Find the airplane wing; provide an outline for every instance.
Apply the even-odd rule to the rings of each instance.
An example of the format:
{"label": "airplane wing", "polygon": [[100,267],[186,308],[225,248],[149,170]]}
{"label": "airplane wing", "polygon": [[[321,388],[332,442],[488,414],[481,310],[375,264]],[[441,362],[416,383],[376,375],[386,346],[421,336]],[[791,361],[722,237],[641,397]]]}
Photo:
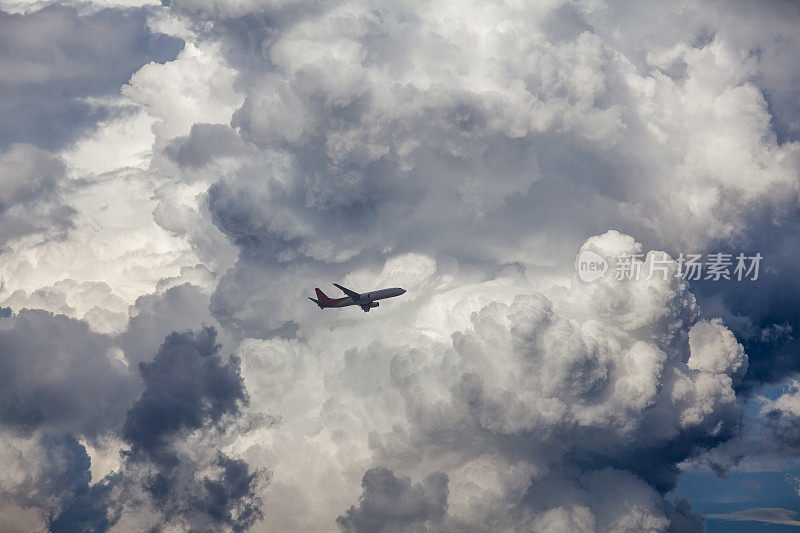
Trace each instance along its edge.
{"label": "airplane wing", "polygon": [[361,296],[360,294],[356,292],[346,288],[338,284],[334,283],[334,287],[335,286],[341,290],[349,296],[354,300],[359,300]]}

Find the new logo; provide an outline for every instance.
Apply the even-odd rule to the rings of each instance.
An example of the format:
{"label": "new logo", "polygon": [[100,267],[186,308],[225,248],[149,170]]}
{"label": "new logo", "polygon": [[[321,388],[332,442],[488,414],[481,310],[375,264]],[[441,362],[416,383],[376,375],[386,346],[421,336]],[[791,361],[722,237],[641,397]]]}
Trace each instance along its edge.
{"label": "new logo", "polygon": [[591,282],[599,279],[603,277],[607,271],[609,266],[607,261],[602,256],[591,250],[582,250],[578,256],[577,267],[578,275],[581,281],[586,282]]}

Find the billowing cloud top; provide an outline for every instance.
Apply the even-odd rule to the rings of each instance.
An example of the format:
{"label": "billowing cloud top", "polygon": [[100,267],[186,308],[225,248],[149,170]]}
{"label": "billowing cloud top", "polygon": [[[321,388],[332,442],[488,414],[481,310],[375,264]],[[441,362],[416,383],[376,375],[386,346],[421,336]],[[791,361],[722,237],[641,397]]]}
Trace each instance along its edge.
{"label": "billowing cloud top", "polygon": [[[548,2],[338,2],[173,0],[169,2],[0,2],[1,48],[0,228],[0,530],[391,531],[696,531],[706,523],[696,506],[672,492],[686,469],[785,468],[798,454],[797,331],[800,315],[796,262],[800,224],[799,6],[792,4]],[[331,281],[359,290],[401,286],[408,292],[365,315],[357,308],[321,311],[304,298]],[[746,279],[682,278],[687,254],[717,254],[761,256],[760,270]],[[607,265],[590,282],[575,273],[585,253]],[[789,516],[782,508],[770,513],[743,510],[713,517]],[[624,280],[620,256],[643,277]]]}

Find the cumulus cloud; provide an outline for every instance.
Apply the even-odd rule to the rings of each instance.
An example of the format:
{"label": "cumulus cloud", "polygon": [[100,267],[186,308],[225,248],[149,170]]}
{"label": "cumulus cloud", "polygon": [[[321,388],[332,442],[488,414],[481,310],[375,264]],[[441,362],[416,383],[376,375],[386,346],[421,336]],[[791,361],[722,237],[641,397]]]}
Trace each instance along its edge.
{"label": "cumulus cloud", "polygon": [[770,438],[768,442],[778,444],[779,451],[783,454],[796,455],[800,452],[800,383],[794,381],[786,391],[773,400],[765,399],[761,409],[767,432]]}
{"label": "cumulus cloud", "polygon": [[[8,305],[40,307],[88,320],[97,331],[116,334],[125,328],[127,307],[139,296],[153,291],[160,278],[177,275],[181,267],[198,264],[192,246],[171,232],[175,224],[162,228],[154,218],[155,191],[169,183],[169,176],[147,171],[152,158],[153,133],[149,130],[160,117],[146,105],[147,97],[140,91],[129,98],[119,94],[123,85],[134,92],[138,85],[129,78],[144,65],[152,72],[163,62],[178,61],[177,53],[185,54],[163,7],[108,6],[85,3],[68,5],[45,2],[29,5],[13,14],[3,12],[9,43],[7,91],[14,96],[3,100],[28,115],[3,114],[14,122],[3,130],[37,146],[18,144],[4,149],[1,173],[4,177],[3,240],[0,296],[6,298],[16,291]],[[96,294],[94,301],[74,302],[75,291],[62,283],[79,284],[106,283],[112,295]],[[183,222],[194,226],[208,244],[204,249],[226,249],[205,230],[212,224],[195,224],[197,216]],[[28,136],[33,119],[46,121],[36,126],[45,133]],[[54,116],[45,106],[52,105],[70,116]],[[215,102],[198,102],[205,109],[224,109]],[[187,203],[184,197],[170,199],[177,207]],[[6,205],[11,198],[18,204],[10,208]],[[34,108],[38,117],[28,116]]]}
{"label": "cumulus cloud", "polygon": [[183,44],[177,39],[150,31],[147,22],[148,11],[141,9],[95,9],[83,14],[79,7],[52,3],[28,12],[14,14],[0,11],[0,30],[6,43],[0,55],[0,63],[5,74],[0,82],[2,125],[0,129],[0,145],[4,147],[16,142],[31,143],[48,150],[64,147],[113,111],[114,107],[97,101],[103,98],[117,96],[121,85],[141,66],[151,61],[165,61],[174,58]]}
{"label": "cumulus cloud", "polygon": [[[119,313],[126,313],[128,308],[139,296],[153,292],[161,278],[180,276],[181,268],[196,265],[199,259],[183,238],[171,234],[156,223],[152,214],[157,204],[153,197],[156,184],[135,171],[123,170],[87,180],[70,180],[71,186],[62,192],[59,200],[70,213],[69,229],[65,231],[55,223],[40,232],[24,235],[7,243],[0,251],[0,299],[11,298],[6,305],[36,306],[82,318],[95,306],[106,316],[103,320],[93,320],[104,332],[118,333],[120,324]],[[46,219],[37,219],[35,209],[23,205],[22,212],[40,224],[51,223]]]}
{"label": "cumulus cloud", "polygon": [[39,288],[28,293],[22,289],[17,289],[1,302],[13,309],[42,309],[76,318],[83,318],[95,332],[109,334],[118,333],[124,329],[127,323],[127,304],[113,292],[110,286],[104,282],[79,282],[69,279],[56,282],[52,286]]}
{"label": "cumulus cloud", "polygon": [[[178,528],[282,531],[375,530],[701,530],[704,522],[687,501],[666,497],[687,463],[733,466],[743,453],[794,457],[795,389],[763,402],[759,421],[742,415],[761,387],[799,371],[795,327],[800,307],[784,297],[795,289],[800,168],[796,5],[661,4],[560,3],[541,5],[472,2],[396,3],[171,0],[162,7],[126,9],[105,1],[66,6],[44,3],[0,15],[10,43],[0,57],[13,75],[0,84],[11,123],[0,156],[0,306],[0,335],[11,352],[7,412],[9,462],[44,466],[32,476],[6,482],[0,509],[10,528]],[[682,282],[672,262],[664,279],[619,282],[613,276],[583,284],[573,272],[576,248],[606,257],[633,253],[646,273],[659,253],[761,252],[766,258],[758,282]],[[360,290],[399,285],[410,290],[375,313],[319,311],[303,297],[333,281]],[[86,457],[115,455],[117,447],[127,451],[105,479],[87,479]],[[76,480],[45,494],[50,461],[70,466]],[[104,414],[85,413],[81,397],[103,402],[114,387],[122,391]],[[89,364],[86,377],[52,364],[61,361]],[[28,376],[40,377],[33,396],[18,386]],[[63,391],[78,384],[88,391],[61,402]],[[747,453],[754,432],[766,441]],[[72,340],[61,345],[50,329]],[[31,457],[15,455],[28,444]]]}
{"label": "cumulus cloud", "polygon": [[233,70],[220,60],[218,47],[210,43],[201,48],[189,42],[174,60],[164,64],[152,62],[139,69],[122,88],[122,94],[132,102],[143,106],[150,115],[160,120],[153,126],[157,139],[169,140],[179,135],[187,135],[194,122],[228,122],[233,111],[241,102],[241,98],[233,88]]}
{"label": "cumulus cloud", "polygon": [[[584,30],[559,43],[560,20],[571,11],[484,10],[501,24],[446,25],[450,10],[444,5],[418,16],[409,5],[382,12],[345,4],[295,23],[292,17],[278,17],[272,35],[262,41],[270,69],[255,82],[233,121],[247,139],[289,156],[287,168],[274,168],[278,175],[289,175],[273,184],[298,203],[257,213],[270,218],[252,221],[283,240],[298,239],[313,251],[314,242],[330,238],[327,228],[334,206],[348,207],[354,217],[354,198],[373,207],[375,214],[362,213],[373,232],[395,217],[376,214],[407,201],[412,218],[399,230],[411,232],[430,201],[469,227],[469,218],[494,209],[512,195],[539,192],[533,184],[555,171],[554,152],[568,144],[577,144],[583,165],[597,157],[599,150],[611,150],[621,172],[597,171],[613,185],[598,189],[598,178],[582,182],[611,202],[640,203],[669,218],[676,209],[689,215],[680,232],[700,242],[732,233],[736,225],[711,209],[728,212],[721,190],[750,195],[766,192],[762,182],[797,190],[791,173],[797,162],[793,146],[759,145],[770,129],[767,104],[751,80],[760,72],[757,62],[739,53],[721,37],[698,48],[679,49],[675,61],[687,61],[686,85],[657,71],[661,55],[651,52],[649,71],[642,72],[597,34]],[[742,143],[748,149],[735,151],[749,156],[758,149],[774,166],[742,170],[755,163],[713,159],[714,146],[693,137],[727,145]],[[649,163],[648,187],[634,187],[625,176],[643,163],[627,152],[632,144]],[[672,195],[667,211],[651,196],[675,179],[689,186],[686,197]],[[290,207],[300,223],[293,226],[298,235],[283,234],[277,214]],[[449,68],[443,68],[437,54],[418,54],[420,47],[430,51],[437,41],[449,50]],[[677,158],[661,148],[663,138],[683,138]],[[704,97],[720,102],[713,110],[688,106]],[[571,15],[586,18],[587,28],[595,17],[602,19],[608,13],[581,13],[573,8]],[[241,45],[232,33],[221,36],[229,46]],[[728,109],[744,127],[729,128]],[[661,232],[661,244],[674,244],[673,235]],[[452,229],[438,220],[433,235]],[[399,192],[391,186],[399,176],[406,182]],[[542,134],[560,134],[560,140],[544,140]],[[389,227],[380,235],[394,245]],[[281,9],[254,3],[253,10]],[[744,179],[760,172],[767,181]],[[785,157],[774,159],[769,150],[783,151]],[[220,19],[231,13],[202,13]],[[333,237],[343,244],[354,235]],[[364,234],[355,236],[365,247]],[[575,179],[568,170],[562,178]],[[513,63],[508,57],[526,57]],[[401,23],[404,17],[418,23]]]}
{"label": "cumulus cloud", "polygon": [[[410,513],[405,505],[382,508],[376,495],[395,486],[397,475],[421,479],[435,471],[448,476],[446,524],[477,530],[519,527],[544,530],[573,523],[588,530],[635,529],[702,528],[702,521],[685,502],[669,502],[663,496],[676,485],[678,464],[739,434],[741,413],[732,386],[746,357],[737,343],[726,343],[730,332],[721,323],[701,321],[695,300],[679,277],[647,281],[620,281],[610,277],[587,285],[575,279],[570,288],[554,287],[540,294],[518,282],[509,302],[491,301],[495,283],[475,284],[470,290],[488,295],[487,303],[468,317],[468,326],[444,341],[415,332],[416,313],[397,305],[390,313],[390,332],[377,341],[363,342],[375,324],[350,323],[344,332],[302,329],[307,338],[301,341],[274,339],[242,346],[243,373],[254,403],[283,416],[267,442],[253,446],[252,461],[265,461],[276,474],[264,502],[280,502],[278,491],[300,491],[307,500],[317,501],[319,520],[309,527],[322,530],[327,502],[319,492],[335,490],[329,472],[338,470],[351,479],[353,469],[372,464],[386,467],[364,476],[361,501],[339,516],[339,525],[356,530],[371,523],[391,530],[429,521],[427,514]],[[584,248],[617,253],[638,249],[640,245],[614,231],[588,240]],[[297,453],[323,464],[317,475],[323,488],[287,471]],[[429,305],[455,311],[464,300],[452,301],[453,285],[434,291]],[[304,439],[319,443],[293,451],[286,445]],[[331,445],[347,453],[348,460],[322,451]],[[660,255],[652,251],[644,260],[651,261]],[[411,491],[412,481],[399,484]]]}
{"label": "cumulus cloud", "polygon": [[[671,523],[703,527],[685,504],[662,499],[677,479],[679,463],[737,435],[741,417],[733,389],[744,381],[750,362],[742,342],[727,328],[741,325],[729,308],[738,289],[708,287],[710,315],[703,320],[693,294],[679,284],[599,284],[532,297],[519,287],[547,286],[541,267],[570,264],[574,243],[614,226],[657,249],[704,251],[713,246],[752,246],[771,223],[792,226],[797,197],[797,147],[772,135],[769,106],[760,85],[772,69],[770,61],[749,54],[760,38],[735,36],[728,18],[716,25],[717,6],[661,13],[681,30],[642,34],[611,6],[516,10],[515,6],[458,6],[474,16],[467,20],[445,3],[421,12],[408,3],[381,10],[346,4],[299,12],[282,4],[246,3],[216,10],[198,2],[174,2],[173,9],[195,22],[212,21],[209,31],[236,70],[245,99],[230,123],[242,137],[239,161],[208,190],[208,209],[215,223],[241,251],[235,267],[222,278],[210,302],[215,318],[239,335],[274,339],[242,344],[246,379],[256,367],[305,384],[322,382],[336,392],[326,401],[284,391],[279,378],[261,378],[278,387],[256,398],[286,417],[277,431],[291,442],[320,426],[338,441],[357,431],[371,443],[369,451],[347,439],[353,465],[382,465],[419,479],[437,469],[449,475],[451,519],[471,523],[467,502],[481,501],[480,519],[500,521],[509,508],[519,511],[506,524],[522,520],[546,529],[546,511],[582,528],[666,528]],[[405,359],[397,341],[341,318],[313,323],[298,302],[310,279],[342,279],[353,271],[377,272],[383,263],[407,252],[434,258],[436,266],[459,265],[447,275],[420,272],[419,290],[449,292],[461,305],[442,312],[446,296],[422,296],[387,326],[413,346]],[[617,514],[597,495],[536,509],[526,498],[530,478],[551,480],[559,487],[582,487],[596,474],[630,481],[629,499],[644,510],[638,515]],[[252,454],[274,460],[276,492],[303,486],[297,474],[280,474],[287,446],[274,443]],[[633,238],[611,232],[585,245],[604,255],[643,252]],[[481,454],[500,435],[523,460],[490,460]],[[408,467],[453,447],[461,452],[464,474],[454,464]],[[329,353],[338,342],[348,377],[304,352]],[[478,483],[470,470],[480,468],[499,473],[492,483]],[[540,448],[551,450],[579,473],[558,469]],[[499,265],[521,262],[522,276],[498,275]],[[202,174],[195,159],[182,164],[171,147],[171,161]],[[379,276],[351,276],[357,287],[378,282]],[[408,391],[404,393],[401,362],[411,366]],[[765,205],[777,216],[758,221]],[[414,335],[423,331],[449,349]],[[346,328],[347,335],[320,331],[329,327]],[[351,390],[373,398],[369,408]],[[759,350],[755,367],[771,359]],[[776,271],[785,272],[789,261],[777,261]],[[405,413],[391,405],[401,395]],[[479,283],[494,278],[494,288]],[[718,155],[736,152],[737,160]]]}
{"label": "cumulus cloud", "polygon": [[690,368],[704,371],[729,374],[739,379],[744,375],[747,369],[747,358],[741,345],[737,342],[735,337],[731,331],[724,327],[720,319],[714,319],[710,321],[702,321],[695,324],[689,332],[689,342],[691,350],[691,355],[687,363]]}
{"label": "cumulus cloud", "polygon": [[[254,2],[213,8],[201,2],[172,2],[172,11],[188,20],[219,47],[226,62],[234,68],[244,102],[230,119],[242,142],[239,146],[223,127],[197,131],[179,145],[171,144],[165,152],[192,180],[208,174],[197,163],[213,161],[216,154],[238,154],[238,164],[228,165],[208,191],[208,210],[218,228],[244,252],[237,267],[223,279],[215,299],[215,315],[250,336],[266,336],[282,327],[274,320],[241,317],[261,304],[262,287],[285,274],[278,265],[290,263],[308,275],[345,273],[388,253],[421,252],[471,263],[563,264],[583,238],[614,226],[654,247],[675,253],[718,245],[753,247],[769,225],[793,226],[797,200],[797,147],[775,138],[763,86],[771,85],[783,53],[752,55],[750,50],[769,46],[755,32],[742,36],[731,27],[730,19],[749,14],[735,10],[718,19],[719,6],[691,7],[682,12],[652,6],[635,13],[656,10],[682,30],[643,35],[612,6],[540,8],[470,5],[462,9],[476,14],[465,22],[448,3],[420,11],[412,2],[379,9],[348,3],[305,9],[293,5]],[[724,293],[725,306],[738,307],[736,289],[715,287],[714,294]],[[779,238],[769,249],[776,252],[789,243]],[[758,286],[772,296],[778,282]],[[790,262],[779,259],[776,272],[785,272]],[[790,43],[797,33],[780,26]],[[756,221],[767,208],[775,216]],[[272,288],[269,298],[282,297]]]}

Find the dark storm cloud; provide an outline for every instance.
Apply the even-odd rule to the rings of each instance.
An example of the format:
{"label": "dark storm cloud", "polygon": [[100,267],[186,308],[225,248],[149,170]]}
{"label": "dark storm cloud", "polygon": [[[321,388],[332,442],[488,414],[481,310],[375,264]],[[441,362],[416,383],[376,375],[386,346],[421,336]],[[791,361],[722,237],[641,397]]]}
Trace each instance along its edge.
{"label": "dark storm cloud", "polygon": [[113,358],[111,340],[108,336],[92,333],[85,322],[39,310],[24,309],[0,322],[0,372],[0,420],[7,427],[29,432],[37,428],[65,430],[87,437],[93,437],[121,426],[125,414],[139,389],[136,377],[119,361]]}
{"label": "dark storm cloud", "polygon": [[109,114],[110,109],[102,104],[92,104],[81,100],[90,97],[118,96],[120,88],[140,66],[152,61],[165,62],[175,58],[182,46],[181,40],[151,32],[147,25],[148,10],[144,9],[104,9],[83,13],[76,7],[51,4],[39,10],[23,14],[0,13],[0,33],[3,37],[0,56],[0,148],[16,142],[26,142],[48,149],[57,149],[67,144]]}
{"label": "dark storm cloud", "polygon": [[85,449],[75,438],[67,434],[45,434],[39,439],[38,443],[44,455],[44,459],[41,463],[48,475],[44,476],[36,488],[42,498],[50,496],[61,498],[76,494],[86,489],[91,478],[90,469],[90,460]]}
{"label": "dark storm cloud", "polygon": [[[224,364],[219,355],[213,328],[168,335],[154,360],[139,365],[144,387],[136,403],[128,410],[120,436],[129,444],[120,469],[92,483],[89,457],[84,446],[71,434],[87,425],[97,434],[95,417],[108,417],[108,405],[116,393],[116,406],[127,407],[126,384],[94,370],[88,361],[109,347],[109,338],[95,335],[93,340],[76,340],[77,335],[90,336],[82,322],[37,311],[22,310],[18,315],[5,320],[0,333],[0,353],[4,353],[2,415],[5,427],[29,429],[32,425],[44,430],[30,437],[5,434],[0,442],[0,457],[10,460],[8,471],[4,471],[0,528],[23,531],[35,527],[37,516],[46,522],[51,531],[105,531],[119,522],[123,530],[159,529],[169,524],[194,530],[244,531],[263,518],[257,488],[268,479],[267,473],[220,451],[214,437],[230,428],[247,399],[236,357]],[[67,371],[69,362],[79,366],[93,382],[74,380],[63,386],[55,386],[79,373]],[[117,418],[104,425],[105,435],[116,435]],[[22,378],[32,374],[51,385],[45,388]],[[91,393],[93,398],[74,413],[75,403]],[[18,360],[22,356],[33,363],[31,369],[22,368]],[[30,388],[25,398],[18,391],[20,383]],[[67,361],[63,354],[77,351],[84,360],[74,355]],[[111,391],[110,398],[99,398],[98,394]],[[48,368],[58,369],[58,379]]]}
{"label": "dark storm cloud", "polygon": [[[256,492],[265,475],[262,471],[252,471],[246,461],[230,458],[219,451],[216,460],[210,464],[217,471],[211,476],[204,476],[201,481],[193,479],[195,472],[208,464],[200,464],[184,457],[170,466],[160,465],[161,470],[156,473],[149,472],[143,479],[142,488],[151,499],[153,504],[161,513],[158,521],[161,525],[180,523],[188,524],[201,530],[213,530],[222,528],[234,531],[244,531],[263,519],[262,502]],[[127,475],[142,465],[130,466]]]}
{"label": "dark storm cloud", "polygon": [[788,204],[779,209],[762,208],[758,215],[750,217],[746,234],[737,248],[732,248],[724,243],[717,244],[715,251],[743,252],[750,256],[760,253],[763,258],[758,280],[752,281],[701,281],[692,284],[702,308],[724,317],[743,344],[749,357],[750,367],[741,388],[743,393],[752,394],[764,383],[775,383],[800,370],[800,361],[796,356],[800,348],[800,303],[797,298],[786,298],[787,294],[800,294],[800,279],[795,268],[800,250],[800,206]]}
{"label": "dark storm cloud", "polygon": [[[227,527],[235,531],[245,530],[262,518],[261,502],[255,492],[258,484],[266,478],[262,471],[251,471],[247,462],[229,457],[211,446],[198,449],[190,456],[181,450],[181,443],[195,430],[224,430],[234,419],[247,399],[237,357],[232,357],[226,364],[221,360],[215,330],[209,326],[197,332],[173,333],[167,336],[153,361],[139,363],[140,372],[145,386],[140,398],[128,413],[121,436],[131,445],[123,472],[127,483],[139,484],[161,512],[164,523],[185,522],[193,526],[207,522],[215,527]],[[194,471],[204,467],[211,467],[215,473],[198,481],[194,479]]]}
{"label": "dark storm cloud", "polygon": [[72,533],[78,531],[105,532],[119,520],[119,507],[113,504],[113,492],[121,478],[121,474],[114,473],[90,485],[87,478],[86,485],[80,487],[58,516],[50,522],[50,532],[55,533]]}
{"label": "dark storm cloud", "polygon": [[230,525],[234,531],[244,531],[257,522],[263,519],[263,513],[260,507],[261,501],[256,493],[257,483],[264,472],[253,472],[245,461],[230,458],[220,452],[217,463],[222,472],[220,476],[214,479],[204,478],[203,485],[205,492],[201,497],[200,504],[206,510],[214,523]]}
{"label": "dark storm cloud", "polygon": [[206,426],[217,426],[224,415],[236,414],[241,403],[247,399],[239,369],[239,361],[234,357],[224,365],[218,354],[220,346],[216,342],[216,332],[213,328],[207,327],[196,333],[172,333],[168,335],[153,361],[138,364],[145,388],[140,398],[128,413],[122,435],[132,446],[132,457],[136,459],[141,454],[158,462],[171,459],[161,455],[173,437]]}
{"label": "dark storm cloud", "polygon": [[[30,481],[42,498],[52,496],[56,505],[50,512],[49,523],[52,531],[105,531],[116,523],[124,530],[144,530],[172,525],[198,531],[215,530],[244,531],[263,518],[262,505],[256,489],[268,480],[268,474],[220,451],[214,436],[227,430],[236,419],[247,398],[236,357],[225,363],[221,360],[214,328],[205,328],[197,332],[172,333],[168,335],[154,359],[139,365],[144,387],[139,398],[129,410],[120,436],[129,444],[120,469],[90,485],[89,458],[84,447],[71,437],[59,438],[44,436],[41,446],[44,455],[64,470],[60,475]],[[30,501],[16,497],[18,506],[47,508],[46,502]],[[25,492],[22,485],[14,494]]]}
{"label": "dark storm cloud", "polygon": [[12,460],[4,464],[3,482],[0,500],[5,508],[0,515],[0,528],[4,531],[29,531],[46,529],[56,532],[91,531],[105,531],[115,520],[113,510],[106,509],[112,484],[105,481],[91,486],[90,459],[84,446],[77,441],[73,435],[56,431],[42,433],[23,443],[24,452],[8,455],[8,443],[16,440],[5,433],[0,451],[5,460]]}
{"label": "dark storm cloud", "polygon": [[412,483],[411,479],[406,477],[397,477],[389,468],[377,467],[365,472],[362,481],[363,491],[357,506],[352,506],[341,516],[337,518],[336,523],[342,531],[355,533],[389,531],[426,531],[425,523],[440,523],[446,513],[448,489],[448,477],[442,473],[431,474],[421,483]]}

